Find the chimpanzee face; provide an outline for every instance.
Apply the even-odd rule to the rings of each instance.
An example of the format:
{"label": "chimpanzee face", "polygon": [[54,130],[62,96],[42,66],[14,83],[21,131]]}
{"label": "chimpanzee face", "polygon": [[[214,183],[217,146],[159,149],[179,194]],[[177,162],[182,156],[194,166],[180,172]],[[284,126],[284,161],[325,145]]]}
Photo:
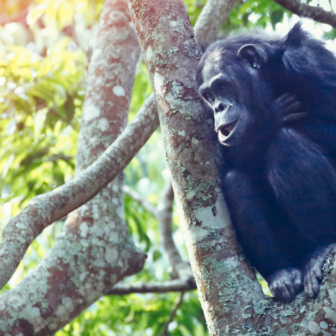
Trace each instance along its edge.
{"label": "chimpanzee face", "polygon": [[202,72],[204,81],[199,90],[200,94],[202,97],[212,109],[214,114],[215,130],[218,134],[219,141],[225,145],[229,145],[230,141],[234,141],[235,133],[238,127],[237,125],[240,115],[239,111],[237,109],[237,88],[228,73],[224,73],[215,66],[209,62],[206,62]]}
{"label": "chimpanzee face", "polygon": [[261,63],[257,53],[253,54],[255,50],[250,44],[241,48],[234,59],[225,58],[225,55],[219,59],[210,55],[205,55],[205,60],[196,77],[200,95],[211,108],[214,114],[215,130],[218,134],[218,138],[221,144],[227,146],[232,146],[251,141],[258,132],[257,128],[260,121],[265,119],[260,117],[265,107],[261,106],[260,102],[267,107],[268,97],[265,97],[267,89],[267,84],[261,77],[259,72]]}
{"label": "chimpanzee face", "polygon": [[249,112],[246,105],[244,102],[246,97],[242,97],[242,91],[239,87],[239,82],[236,78],[236,73],[234,65],[225,67],[224,71],[214,64],[207,61],[202,71],[203,79],[203,84],[198,88],[201,96],[211,108],[214,114],[215,130],[218,134],[218,138],[221,144],[228,146],[231,146],[239,143],[241,139],[245,137],[254,124],[253,117]]}

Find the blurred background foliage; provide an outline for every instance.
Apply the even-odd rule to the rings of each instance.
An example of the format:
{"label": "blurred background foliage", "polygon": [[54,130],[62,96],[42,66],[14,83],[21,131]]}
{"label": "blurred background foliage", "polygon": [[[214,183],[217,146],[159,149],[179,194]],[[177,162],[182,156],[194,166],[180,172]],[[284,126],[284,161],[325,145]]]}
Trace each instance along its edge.
{"label": "blurred background foliage", "polygon": [[[52,190],[73,178],[81,113],[86,87],[86,75],[96,36],[99,16],[103,5],[103,0],[0,0],[0,122],[0,229],[36,195]],[[107,296],[102,298],[55,335],[59,336],[82,335],[122,336],[127,335],[163,336],[163,330],[180,297],[180,293],[164,294],[133,294],[125,296]],[[157,220],[130,198],[125,196],[125,214],[130,231],[137,245],[149,254],[145,268],[137,275],[127,279],[128,282],[170,279],[170,268],[159,240]],[[156,205],[160,200],[165,183],[169,177],[160,130],[157,130],[145,146],[125,170],[125,183]],[[237,29],[259,27],[268,30],[286,31],[296,18],[271,0],[238,0],[220,33],[226,34]],[[184,293],[182,302],[168,330],[170,336],[203,336],[208,335],[196,291]],[[58,222],[48,228],[34,241],[10,282],[2,291],[8,290],[16,284],[46,256],[64,223]],[[151,92],[151,88],[144,63],[139,61],[131,102],[130,119],[134,116]],[[336,31],[329,26],[305,20],[304,26],[318,36],[322,36],[332,40],[336,38]],[[205,0],[184,0],[192,25],[196,20],[205,4]],[[183,258],[188,259],[177,215],[174,210],[174,238]],[[326,10],[334,10],[329,0],[307,1],[311,4],[323,6]]]}

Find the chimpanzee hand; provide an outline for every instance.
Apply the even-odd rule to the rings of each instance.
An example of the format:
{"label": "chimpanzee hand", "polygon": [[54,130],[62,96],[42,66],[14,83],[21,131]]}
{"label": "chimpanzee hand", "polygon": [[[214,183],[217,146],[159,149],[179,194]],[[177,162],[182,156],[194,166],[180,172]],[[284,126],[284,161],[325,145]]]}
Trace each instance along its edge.
{"label": "chimpanzee hand", "polygon": [[273,110],[274,116],[277,120],[278,126],[281,126],[289,124],[305,118],[309,113],[303,110],[303,104],[298,100],[297,96],[289,93],[285,93],[279,97],[274,100],[273,106]]}
{"label": "chimpanzee hand", "polygon": [[269,287],[272,294],[277,300],[290,302],[295,299],[296,294],[300,292],[303,286],[302,279],[302,274],[301,270],[294,268],[288,268],[274,273],[268,280]]}

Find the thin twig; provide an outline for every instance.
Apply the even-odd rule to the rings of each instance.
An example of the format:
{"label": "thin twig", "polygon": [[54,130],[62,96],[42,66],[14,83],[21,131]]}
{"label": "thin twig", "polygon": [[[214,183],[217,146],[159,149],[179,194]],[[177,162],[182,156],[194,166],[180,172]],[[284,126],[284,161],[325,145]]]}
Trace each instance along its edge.
{"label": "thin twig", "polygon": [[190,265],[183,260],[177,248],[173,239],[172,224],[172,215],[174,199],[174,193],[172,183],[170,179],[166,186],[162,198],[157,208],[158,212],[158,218],[163,245],[171,266],[173,270],[172,276],[176,278],[191,278],[193,277]]}
{"label": "thin twig", "polygon": [[141,206],[148,212],[154,216],[154,217],[158,218],[158,212],[156,207],[139,194],[128,186],[124,186],[123,189],[124,193],[129,196]]}
{"label": "thin twig", "polygon": [[160,234],[164,248],[173,271],[172,272],[172,278],[189,279],[193,279],[192,271],[189,263],[183,260],[176,246],[172,236],[172,215],[174,199],[174,194],[171,181],[170,179],[166,186],[161,200],[158,206],[156,207],[138,193],[127,186],[123,186],[124,193],[140,204],[146,211],[155,216],[159,223],[160,229]]}
{"label": "thin twig", "polygon": [[336,15],[330,11],[325,10],[321,7],[311,6],[307,4],[302,3],[296,0],[273,0],[277,3],[286,9],[297,15],[301,17],[306,17],[322,23],[325,23],[330,25],[336,29]]}
{"label": "thin twig", "polygon": [[174,280],[170,280],[159,282],[138,283],[130,284],[120,283],[114,286],[106,295],[123,295],[135,293],[160,293],[188,291],[196,289],[196,283],[192,280],[183,280],[178,279]]}
{"label": "thin twig", "polygon": [[168,336],[168,331],[169,325],[173,320],[177,312],[177,311],[181,305],[183,301],[183,299],[185,292],[181,292],[181,293],[177,301],[176,300],[176,305],[174,309],[171,313],[169,319],[165,324],[164,330],[163,331],[161,335],[162,336]]}
{"label": "thin twig", "polygon": [[58,155],[54,155],[47,158],[43,159],[44,162],[55,162],[59,160],[64,160],[62,161],[68,162],[76,158],[73,156],[69,156],[62,154],[56,154]]}

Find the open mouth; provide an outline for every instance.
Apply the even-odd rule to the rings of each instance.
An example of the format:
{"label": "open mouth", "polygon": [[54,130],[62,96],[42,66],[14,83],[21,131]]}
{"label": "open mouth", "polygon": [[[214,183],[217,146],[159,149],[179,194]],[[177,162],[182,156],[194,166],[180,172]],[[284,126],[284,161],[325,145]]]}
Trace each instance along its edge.
{"label": "open mouth", "polygon": [[218,131],[219,135],[223,138],[227,138],[231,133],[237,123],[238,120],[235,121],[228,124],[225,124],[220,126]]}

